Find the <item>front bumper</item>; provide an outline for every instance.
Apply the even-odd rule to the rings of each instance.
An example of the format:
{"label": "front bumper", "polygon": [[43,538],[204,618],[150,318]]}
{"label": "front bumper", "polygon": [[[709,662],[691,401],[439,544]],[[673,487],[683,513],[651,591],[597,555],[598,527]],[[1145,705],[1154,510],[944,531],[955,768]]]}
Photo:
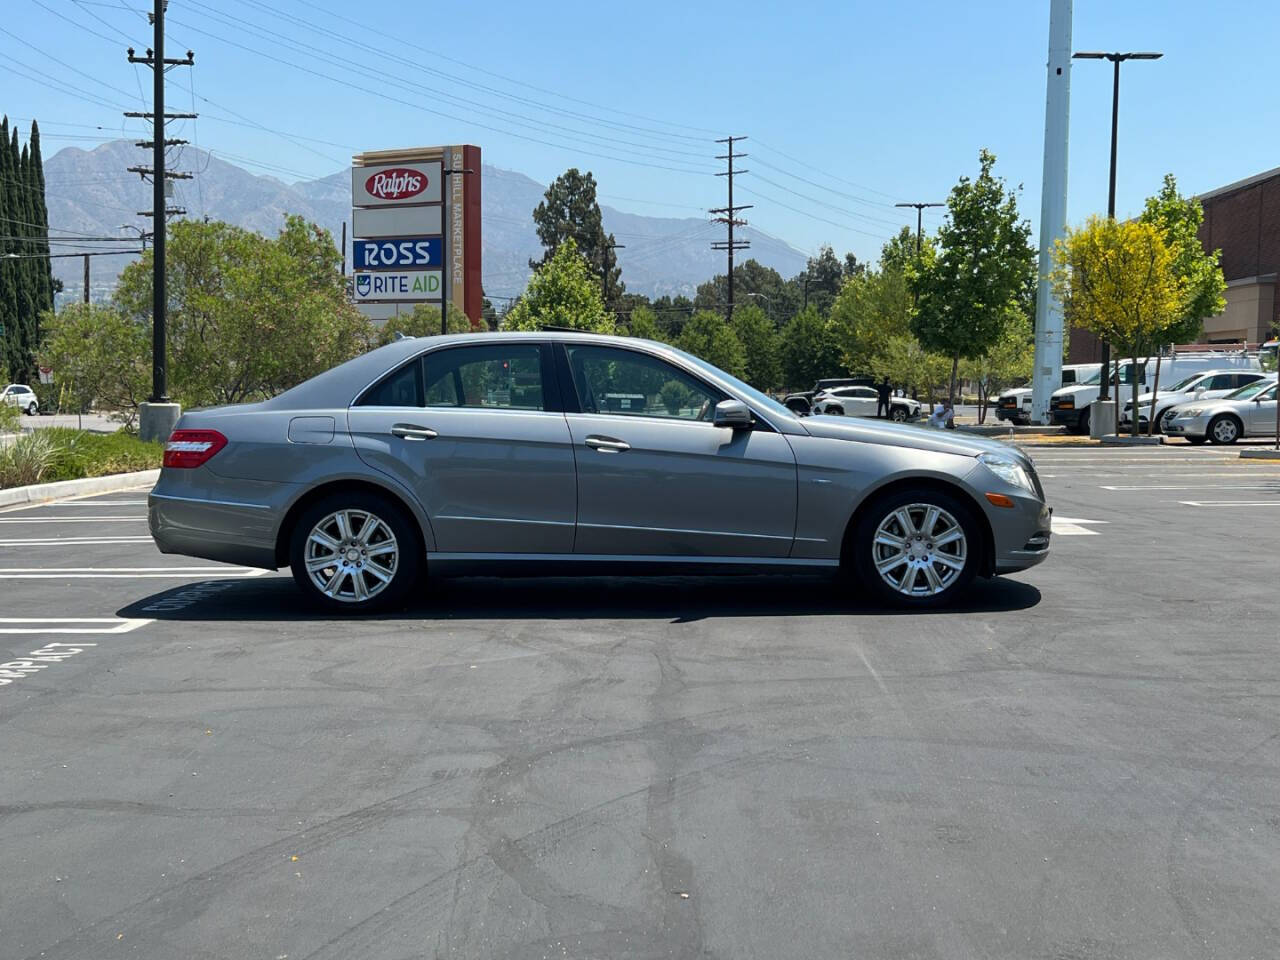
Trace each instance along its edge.
{"label": "front bumper", "polygon": [[991,522],[995,552],[993,567],[997,575],[1023,570],[1043,562],[1048,557],[1051,535],[1052,508],[1030,495],[1011,496],[1015,503],[1013,508],[988,508],[987,513]]}
{"label": "front bumper", "polygon": [[1204,415],[1199,417],[1178,417],[1164,422],[1162,426],[1165,433],[1170,436],[1193,437],[1207,437],[1209,417]]}
{"label": "front bumper", "polygon": [[1078,426],[1082,411],[1074,408],[1051,408],[1050,415],[1051,422],[1055,425],[1063,425],[1074,428]]}

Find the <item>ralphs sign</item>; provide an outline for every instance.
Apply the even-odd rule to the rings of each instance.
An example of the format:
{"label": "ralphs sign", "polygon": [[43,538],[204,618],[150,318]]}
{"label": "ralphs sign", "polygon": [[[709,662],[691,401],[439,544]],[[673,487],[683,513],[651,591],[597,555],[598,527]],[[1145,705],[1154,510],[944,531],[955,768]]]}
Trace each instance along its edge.
{"label": "ralphs sign", "polygon": [[440,267],[442,260],[441,238],[437,236],[406,237],[364,240],[358,239],[353,241],[353,265],[355,270],[378,270],[432,267]]}
{"label": "ralphs sign", "polygon": [[354,206],[374,206],[390,204],[408,204],[437,203],[441,201],[441,165],[438,161],[377,166],[352,167],[352,200]]}

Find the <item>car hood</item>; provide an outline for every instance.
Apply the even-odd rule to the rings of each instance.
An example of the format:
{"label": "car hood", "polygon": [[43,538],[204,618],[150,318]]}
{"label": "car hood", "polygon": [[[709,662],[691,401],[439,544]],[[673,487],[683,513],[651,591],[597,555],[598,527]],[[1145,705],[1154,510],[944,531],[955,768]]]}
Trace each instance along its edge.
{"label": "car hood", "polygon": [[799,421],[810,435],[823,438],[840,439],[973,457],[986,453],[996,453],[1021,459],[1025,459],[1017,449],[998,441],[920,426],[867,419],[822,415],[814,415]]}
{"label": "car hood", "polygon": [[1061,388],[1053,392],[1052,397],[1056,398],[1073,396],[1091,390],[1096,392],[1099,391],[1099,384],[1078,384]]}
{"label": "car hood", "polygon": [[1007,390],[999,394],[998,399],[1013,398],[1021,398],[1032,394],[1034,390],[1030,387],[1021,387]]}

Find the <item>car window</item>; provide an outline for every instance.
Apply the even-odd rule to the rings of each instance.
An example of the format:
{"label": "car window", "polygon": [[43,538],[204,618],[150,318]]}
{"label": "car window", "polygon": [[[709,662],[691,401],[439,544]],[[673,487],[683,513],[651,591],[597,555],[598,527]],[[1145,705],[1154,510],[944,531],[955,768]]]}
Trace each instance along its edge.
{"label": "car window", "polygon": [[428,353],[425,358],[425,405],[490,409],[545,410],[540,348],[538,344],[509,343],[451,348]]}
{"label": "car window", "polygon": [[716,403],[723,397],[706,385],[663,360],[630,350],[570,343],[565,346],[581,411],[588,413],[607,413],[690,420],[711,420]]}
{"label": "car window", "polygon": [[1233,387],[1234,376],[1231,374],[1219,374],[1207,379],[1206,383],[1202,385],[1205,390],[1225,390]]}
{"label": "car window", "polygon": [[397,407],[422,407],[421,362],[415,359],[385,377],[369,390],[358,400],[357,405],[364,406]]}
{"label": "car window", "polygon": [[1239,387],[1253,383],[1262,378],[1261,374],[1249,373],[1237,374],[1233,377],[1234,381],[1233,386]]}
{"label": "car window", "polygon": [[1270,385],[1270,381],[1264,380],[1259,380],[1238,389],[1225,397],[1224,399],[1240,400],[1247,399],[1251,399]]}

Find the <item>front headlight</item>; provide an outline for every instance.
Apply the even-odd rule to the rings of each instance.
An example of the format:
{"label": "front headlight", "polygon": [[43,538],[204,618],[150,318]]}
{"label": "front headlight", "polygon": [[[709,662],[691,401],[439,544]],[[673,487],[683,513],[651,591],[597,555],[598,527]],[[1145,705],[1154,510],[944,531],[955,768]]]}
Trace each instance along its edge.
{"label": "front headlight", "polygon": [[1192,409],[1179,410],[1175,413],[1178,418],[1187,417],[1193,418],[1202,415],[1204,411],[1203,408],[1190,408]]}
{"label": "front headlight", "polygon": [[1019,463],[1011,459],[998,454],[987,453],[979,456],[978,460],[989,470],[1007,483],[1021,487],[1031,493],[1035,494],[1035,487],[1030,476],[1025,468]]}

